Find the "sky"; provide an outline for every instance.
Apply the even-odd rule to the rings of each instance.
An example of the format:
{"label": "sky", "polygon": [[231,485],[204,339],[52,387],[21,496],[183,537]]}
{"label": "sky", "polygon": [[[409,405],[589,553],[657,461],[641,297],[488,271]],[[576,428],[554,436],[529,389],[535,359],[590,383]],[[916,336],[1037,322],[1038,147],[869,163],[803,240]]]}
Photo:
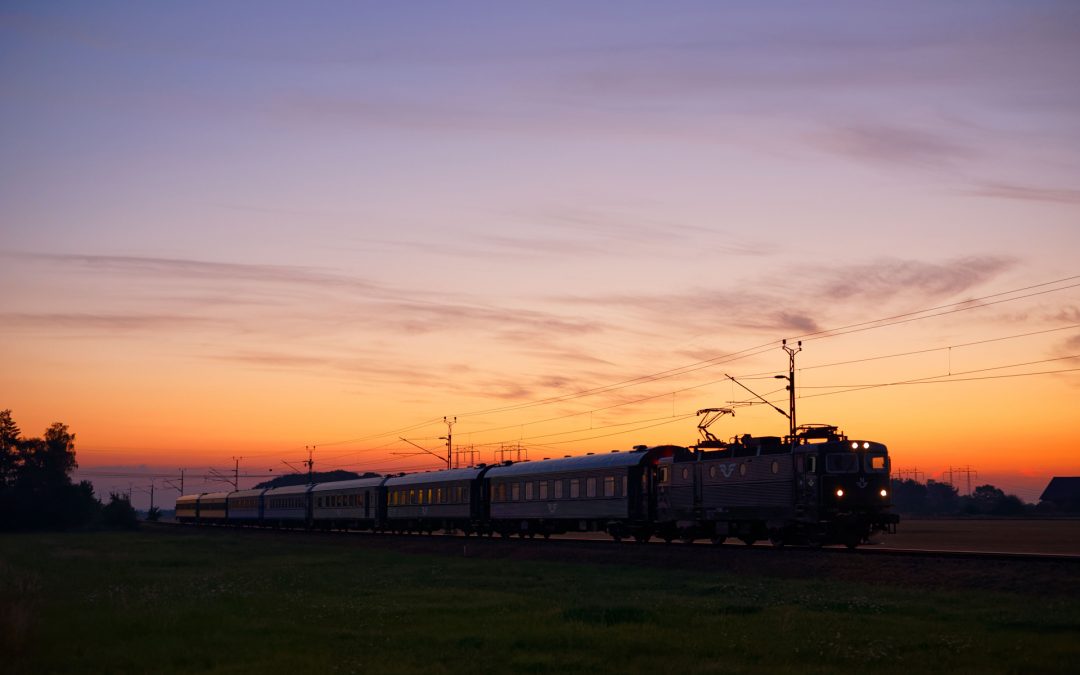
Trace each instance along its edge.
{"label": "sky", "polygon": [[424,3],[2,3],[0,9],[0,402],[29,436],[60,420],[75,432],[79,474],[99,491],[134,488],[136,505],[146,507],[151,476],[165,507],[178,494],[163,479],[185,469],[187,492],[224,488],[206,474],[240,467],[242,487],[301,465],[311,445],[316,470],[402,471],[438,468],[443,445],[450,416],[454,444],[486,462],[520,444],[532,459],[696,440],[696,410],[740,404],[711,428],[718,437],[784,434],[788,421],[729,380],[727,374],[785,408],[783,339],[804,340],[797,362],[798,422],[835,424],[851,436],[888,444],[895,467],[939,480],[950,467],[972,467],[978,476],[1034,502],[1051,475],[1079,475],[1080,314],[1080,6],[1072,2],[674,2]]}

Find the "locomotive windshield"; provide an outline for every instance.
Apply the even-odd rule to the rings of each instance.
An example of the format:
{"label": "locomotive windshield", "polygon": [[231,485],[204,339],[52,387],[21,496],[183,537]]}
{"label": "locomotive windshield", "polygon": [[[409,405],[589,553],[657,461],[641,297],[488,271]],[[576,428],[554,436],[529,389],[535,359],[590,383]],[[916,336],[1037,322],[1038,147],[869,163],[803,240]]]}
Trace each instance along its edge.
{"label": "locomotive windshield", "polygon": [[856,473],[859,469],[859,457],[857,454],[845,452],[845,453],[830,454],[826,456],[826,470],[830,473]]}
{"label": "locomotive windshield", "polygon": [[888,457],[884,454],[867,454],[865,458],[865,468],[866,472],[881,473],[888,471]]}

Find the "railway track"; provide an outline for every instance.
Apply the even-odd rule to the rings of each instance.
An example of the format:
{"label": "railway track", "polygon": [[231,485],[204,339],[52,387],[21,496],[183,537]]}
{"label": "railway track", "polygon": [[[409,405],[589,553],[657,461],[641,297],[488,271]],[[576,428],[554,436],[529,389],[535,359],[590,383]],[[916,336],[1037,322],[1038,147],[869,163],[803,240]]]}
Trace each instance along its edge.
{"label": "railway track", "polygon": [[532,547],[574,547],[584,550],[652,550],[659,549],[682,552],[691,555],[698,551],[703,552],[743,551],[758,554],[798,554],[802,553],[843,556],[884,557],[929,559],[1080,563],[1080,555],[1070,554],[1005,551],[951,550],[945,549],[901,548],[870,544],[851,549],[841,546],[810,547],[804,546],[786,546],[777,548],[767,544],[747,545],[740,543],[728,543],[717,545],[706,542],[698,542],[692,545],[654,540],[644,545],[630,541],[617,543],[606,537],[585,537],[570,535],[557,535],[547,540],[539,538],[466,537],[460,533],[410,534],[379,533],[359,530],[326,530],[282,529],[226,525],[195,525],[165,521],[146,524],[152,527],[163,527],[275,533],[285,532],[315,536],[346,537],[359,537],[390,543],[395,541],[410,544],[424,542],[448,544],[459,541],[465,545],[476,542],[483,546],[510,545]]}

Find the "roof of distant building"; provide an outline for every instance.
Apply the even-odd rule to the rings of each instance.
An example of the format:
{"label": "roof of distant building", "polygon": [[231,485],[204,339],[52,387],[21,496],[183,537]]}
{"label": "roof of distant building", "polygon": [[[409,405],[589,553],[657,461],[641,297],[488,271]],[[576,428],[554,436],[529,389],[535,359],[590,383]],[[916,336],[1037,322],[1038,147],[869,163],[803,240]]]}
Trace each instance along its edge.
{"label": "roof of distant building", "polygon": [[1041,501],[1061,501],[1080,500],[1080,477],[1053,477],[1040,497]]}

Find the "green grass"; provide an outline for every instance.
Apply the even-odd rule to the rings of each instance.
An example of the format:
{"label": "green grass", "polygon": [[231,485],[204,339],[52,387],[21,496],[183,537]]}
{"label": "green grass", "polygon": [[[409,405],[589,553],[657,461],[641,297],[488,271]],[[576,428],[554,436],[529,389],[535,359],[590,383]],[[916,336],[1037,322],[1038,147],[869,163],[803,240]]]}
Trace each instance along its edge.
{"label": "green grass", "polygon": [[986,592],[959,592],[790,580],[632,568],[407,555],[362,547],[351,541],[222,532],[150,532],[0,536],[0,669],[8,672],[218,672],[222,673],[485,672],[561,673],[565,672],[744,673],[860,671],[868,673],[997,672],[1071,672],[1080,657],[1080,605],[1075,598],[1050,598]]}

